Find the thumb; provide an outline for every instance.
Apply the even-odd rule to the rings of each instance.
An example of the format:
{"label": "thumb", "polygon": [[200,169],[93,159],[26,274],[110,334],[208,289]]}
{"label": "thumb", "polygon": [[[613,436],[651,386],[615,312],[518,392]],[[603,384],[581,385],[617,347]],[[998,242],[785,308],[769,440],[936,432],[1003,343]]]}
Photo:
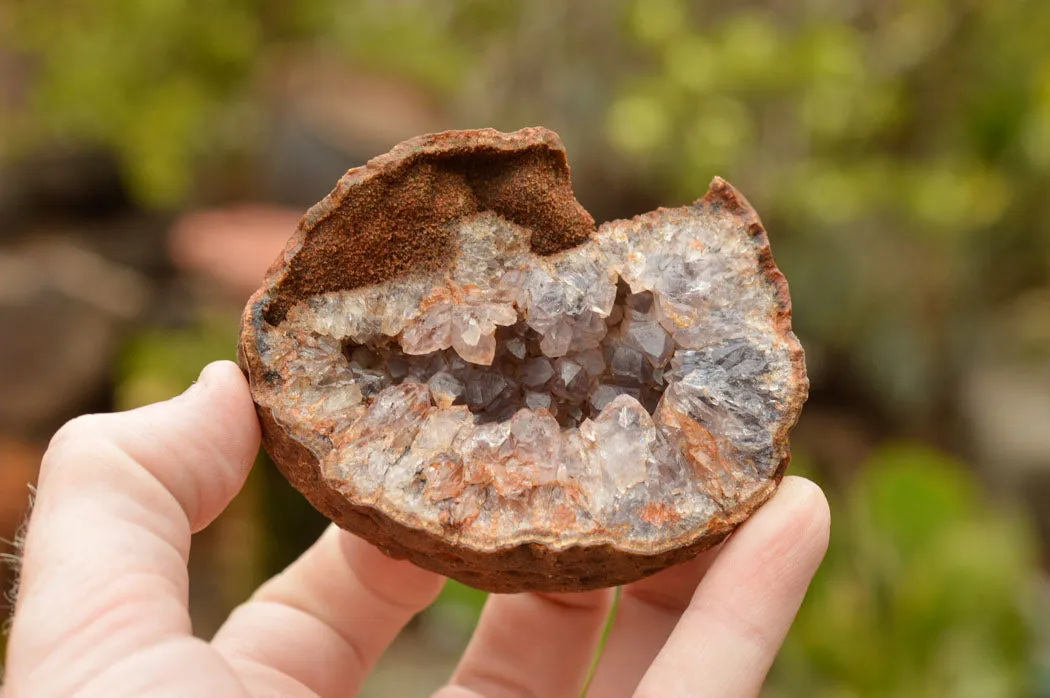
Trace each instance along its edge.
{"label": "thumb", "polygon": [[223,362],[208,365],[196,385],[175,399],[123,413],[85,416],[71,421],[54,436],[42,463],[36,502],[27,532],[19,596],[8,650],[8,680],[27,675],[59,677],[72,693],[100,666],[178,635],[189,635],[187,560],[191,533],[204,527],[222,511],[243,484],[259,445],[259,429],[246,380],[233,363]]}

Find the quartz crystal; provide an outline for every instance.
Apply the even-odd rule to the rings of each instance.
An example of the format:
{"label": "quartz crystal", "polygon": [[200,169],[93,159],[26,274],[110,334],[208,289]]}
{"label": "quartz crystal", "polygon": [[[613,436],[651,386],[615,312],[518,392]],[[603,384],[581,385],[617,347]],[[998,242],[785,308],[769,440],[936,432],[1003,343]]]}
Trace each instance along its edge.
{"label": "quartz crystal", "polygon": [[[522,541],[561,550],[566,545],[608,544],[641,556],[699,543],[730,527],[771,493],[788,459],[787,434],[805,398],[806,383],[800,348],[790,330],[784,281],[774,267],[757,218],[728,185],[717,179],[709,196],[693,205],[609,223],[558,249],[543,248],[539,224],[524,225],[491,194],[462,195],[465,214],[435,216],[434,231],[453,251],[438,264],[407,266],[376,282],[291,293],[274,280],[251,311],[250,369],[255,400],[294,443],[303,445],[320,464],[321,476],[353,506],[367,506],[407,529],[454,542],[446,550],[501,550]],[[450,575],[463,568],[433,560],[404,540],[384,546]],[[490,584],[485,588],[567,588],[566,583],[537,581]],[[353,530],[375,531],[359,519],[345,518]],[[351,202],[352,187],[336,194]],[[309,224],[326,231],[323,217]]]}

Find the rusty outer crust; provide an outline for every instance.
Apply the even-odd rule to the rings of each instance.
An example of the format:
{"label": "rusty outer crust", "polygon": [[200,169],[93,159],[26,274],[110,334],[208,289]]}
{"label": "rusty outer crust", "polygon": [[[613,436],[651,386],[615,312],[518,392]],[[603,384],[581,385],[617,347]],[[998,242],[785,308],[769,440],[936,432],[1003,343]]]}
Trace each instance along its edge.
{"label": "rusty outer crust", "polygon": [[[333,192],[308,211],[243,312],[237,359],[253,390],[266,379],[259,344],[265,326],[280,323],[291,305],[314,294],[351,289],[392,279],[411,269],[440,267],[452,256],[452,242],[442,229],[448,221],[487,209],[531,231],[533,252],[549,255],[593,238],[595,222],[573,197],[565,151],[557,134],[542,128],[530,128],[507,134],[490,129],[446,132],[411,139],[343,176]],[[792,379],[799,389],[784,411],[790,415],[774,438],[785,454],[767,486],[712,520],[704,530],[656,545],[651,551],[625,550],[607,541],[596,544],[591,536],[568,537],[556,548],[530,541],[516,541],[491,549],[477,549],[453,543],[429,530],[407,526],[375,507],[351,501],[323,476],[318,457],[281,427],[270,409],[256,404],[266,450],[284,476],[327,518],[375,545],[385,553],[482,590],[498,593],[582,591],[626,584],[688,560],[719,543],[773,495],[790,461],[787,438],[809,394],[803,350],[791,330],[791,304],[786,279],[775,265],[765,230],[752,206],[730,184],[716,177],[706,195],[693,205],[727,213],[750,232],[765,280],[777,290],[776,327],[789,352]]]}

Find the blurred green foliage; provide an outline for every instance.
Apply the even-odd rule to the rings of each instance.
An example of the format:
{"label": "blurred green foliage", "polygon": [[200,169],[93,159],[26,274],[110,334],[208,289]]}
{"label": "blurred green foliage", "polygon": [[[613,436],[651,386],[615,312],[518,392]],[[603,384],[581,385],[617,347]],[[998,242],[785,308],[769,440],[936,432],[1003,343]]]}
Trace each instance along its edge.
{"label": "blurred green foliage", "polygon": [[195,172],[210,157],[248,153],[265,143],[265,114],[260,80],[269,60],[287,49],[303,45],[404,76],[435,91],[451,91],[471,65],[470,30],[510,17],[498,4],[479,2],[434,5],[418,0],[391,3],[362,0],[289,3],[270,0],[224,0],[199,7],[174,0],[101,0],[88,5],[72,0],[45,3],[17,0],[0,11],[0,46],[26,58],[31,71],[27,109],[5,115],[0,108],[0,125],[9,137],[0,141],[0,153],[19,155],[45,143],[86,140],[112,149],[120,158],[132,190],[143,203],[161,206],[178,205],[192,190]]}
{"label": "blurred green foliage", "polygon": [[188,326],[176,328],[147,328],[133,334],[126,342],[120,357],[117,373],[118,377],[114,399],[116,409],[124,410],[171,398],[187,389],[197,378],[204,366],[212,361],[236,359],[237,334],[238,330],[235,315],[213,311]]}
{"label": "blurred green foliage", "polygon": [[479,620],[481,612],[488,597],[488,593],[477,590],[454,581],[449,581],[444,587],[435,604],[426,612],[429,619],[439,626],[464,638],[468,637]]}
{"label": "blurred green foliage", "polygon": [[846,493],[831,493],[833,520],[831,545],[769,680],[768,695],[779,697],[1004,698],[1035,695],[1035,581],[1037,574],[1034,540],[1026,521],[991,504],[973,475],[961,464],[922,445],[892,444],[873,454]]}
{"label": "blurred green foliage", "polygon": [[12,125],[16,137],[5,144],[9,150],[29,149],[50,141],[91,141],[113,149],[118,154],[135,193],[150,203],[171,203],[186,195],[197,159],[215,145],[223,130],[251,127],[250,116],[237,98],[261,51],[263,33],[259,11],[264,3],[246,0],[210,4],[206,12],[174,0],[105,0],[87,5],[69,0],[49,3],[14,2],[2,36],[6,47],[29,55],[33,76],[28,108]]}
{"label": "blurred green foliage", "polygon": [[[628,13],[628,33],[646,59],[646,68],[625,79],[605,122],[611,145],[683,198],[695,197],[715,172],[724,175],[746,192],[769,225],[778,262],[791,281],[797,328],[810,341],[812,367],[836,352],[846,352],[892,409],[912,414],[928,412],[966,356],[978,349],[969,334],[979,318],[1020,290],[1046,286],[1050,275],[1050,213],[1042,201],[1050,183],[1050,57],[1044,44],[1050,33],[1050,5],[1042,0],[849,2],[733,3],[637,0]],[[993,351],[1006,354],[1017,338],[1006,337]]]}

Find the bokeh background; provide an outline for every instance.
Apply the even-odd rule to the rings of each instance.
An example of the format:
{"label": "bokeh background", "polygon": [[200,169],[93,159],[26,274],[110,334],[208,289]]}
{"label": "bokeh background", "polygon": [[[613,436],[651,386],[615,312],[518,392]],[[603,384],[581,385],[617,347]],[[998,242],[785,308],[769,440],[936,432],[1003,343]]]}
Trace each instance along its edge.
{"label": "bokeh background", "polygon": [[[82,412],[128,408],[180,393],[208,360],[234,357],[238,311],[306,207],[325,195],[342,173],[410,136],[449,128],[547,126],[562,134],[579,199],[601,221],[699,198],[715,173],[730,179],[759,209],[794,297],[796,330],[806,347],[813,394],[793,438],[794,468],[825,485],[835,514],[832,547],[768,683],[768,696],[833,698],[1050,696],[1050,96],[1050,4],[1044,0],[575,0],[215,0],[204,4],[171,0],[7,0],[0,4],[0,536],[14,540],[46,440],[63,421]],[[244,492],[222,518],[194,542],[192,603],[196,629],[208,636],[229,609],[306,547],[325,524],[261,457]],[[366,696],[422,696],[446,679],[485,596],[451,584],[435,607],[414,622],[366,687]]]}

